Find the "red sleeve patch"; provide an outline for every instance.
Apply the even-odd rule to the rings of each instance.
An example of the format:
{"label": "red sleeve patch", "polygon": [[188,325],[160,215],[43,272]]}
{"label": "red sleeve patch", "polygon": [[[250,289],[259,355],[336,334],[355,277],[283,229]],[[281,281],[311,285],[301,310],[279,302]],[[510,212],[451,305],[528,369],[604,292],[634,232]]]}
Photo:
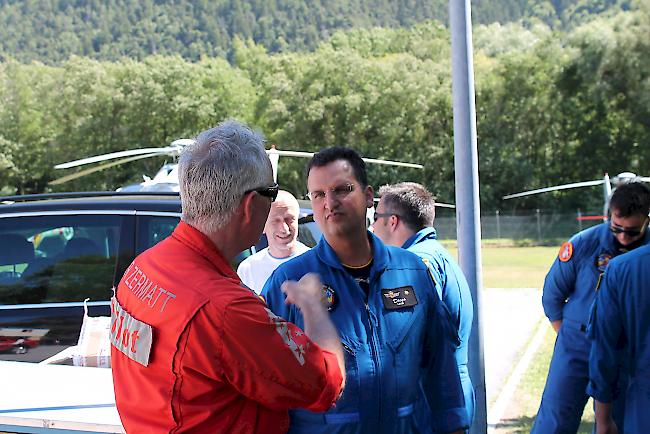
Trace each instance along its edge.
{"label": "red sleeve patch", "polygon": [[571,259],[573,252],[573,246],[571,242],[565,242],[561,247],[559,251],[558,256],[559,260],[563,262],[567,262]]}

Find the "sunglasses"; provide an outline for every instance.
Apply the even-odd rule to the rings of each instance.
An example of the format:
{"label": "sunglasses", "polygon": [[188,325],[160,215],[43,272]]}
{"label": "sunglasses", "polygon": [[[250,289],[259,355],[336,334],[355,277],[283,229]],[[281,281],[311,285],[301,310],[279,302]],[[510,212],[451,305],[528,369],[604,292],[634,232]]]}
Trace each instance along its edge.
{"label": "sunglasses", "polygon": [[263,196],[270,198],[273,203],[278,196],[279,186],[276,182],[272,185],[267,187],[261,187],[254,189],[248,190],[243,194],[247,194],[251,192],[255,192]]}
{"label": "sunglasses", "polygon": [[374,219],[376,220],[380,218],[388,218],[392,216],[402,217],[400,215],[393,213],[378,213],[376,212],[372,215],[374,215]]}
{"label": "sunglasses", "polygon": [[635,237],[640,235],[645,232],[648,223],[648,219],[646,219],[645,223],[640,227],[642,228],[632,229],[625,229],[614,225],[610,225],[610,231],[615,235],[617,235],[623,233],[631,237]]}

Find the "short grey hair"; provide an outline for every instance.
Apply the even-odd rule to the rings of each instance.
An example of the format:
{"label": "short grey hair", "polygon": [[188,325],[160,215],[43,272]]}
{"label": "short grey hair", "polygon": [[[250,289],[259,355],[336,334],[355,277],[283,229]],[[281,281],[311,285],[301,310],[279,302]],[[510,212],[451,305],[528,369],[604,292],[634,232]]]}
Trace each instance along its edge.
{"label": "short grey hair", "polygon": [[194,143],[186,147],[181,154],[179,161],[179,182],[182,207],[182,219],[203,232],[213,232],[223,227],[228,223],[245,192],[257,188],[267,186],[272,178],[271,164],[264,148],[264,139],[261,134],[234,120],[227,120],[212,128],[201,133],[194,139]]}
{"label": "short grey hair", "polygon": [[393,213],[399,216],[411,230],[418,231],[426,227],[432,226],[435,218],[435,198],[423,185],[412,182],[404,182],[392,185],[385,185],[380,188],[378,194],[386,208],[386,213]]}

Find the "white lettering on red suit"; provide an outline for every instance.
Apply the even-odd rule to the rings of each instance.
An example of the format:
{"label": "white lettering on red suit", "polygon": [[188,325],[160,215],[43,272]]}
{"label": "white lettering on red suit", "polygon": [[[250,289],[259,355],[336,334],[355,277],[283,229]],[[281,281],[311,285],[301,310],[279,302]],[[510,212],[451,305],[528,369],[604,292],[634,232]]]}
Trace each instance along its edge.
{"label": "white lettering on red suit", "polygon": [[150,353],[152,345],[152,327],[144,322],[138,320],[129,314],[119,303],[115,297],[111,298],[111,320],[110,339],[113,346],[129,358],[146,367],[149,362]]}

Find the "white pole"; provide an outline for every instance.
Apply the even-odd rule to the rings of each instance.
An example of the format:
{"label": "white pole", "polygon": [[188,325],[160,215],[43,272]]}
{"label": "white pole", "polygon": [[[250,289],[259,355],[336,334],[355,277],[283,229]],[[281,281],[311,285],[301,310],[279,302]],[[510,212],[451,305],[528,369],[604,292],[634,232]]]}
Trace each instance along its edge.
{"label": "white pole", "polygon": [[473,72],[473,58],[470,0],[449,0],[452,59],[452,85],[454,128],[457,234],[460,265],[468,281],[473,298],[474,310],[474,320],[469,345],[469,359],[468,368],[476,393],[475,419],[469,432],[483,434],[487,432],[486,392],[483,354],[482,319],[480,315],[482,278],[480,239],[480,215],[477,142],[476,133],[475,98]]}

